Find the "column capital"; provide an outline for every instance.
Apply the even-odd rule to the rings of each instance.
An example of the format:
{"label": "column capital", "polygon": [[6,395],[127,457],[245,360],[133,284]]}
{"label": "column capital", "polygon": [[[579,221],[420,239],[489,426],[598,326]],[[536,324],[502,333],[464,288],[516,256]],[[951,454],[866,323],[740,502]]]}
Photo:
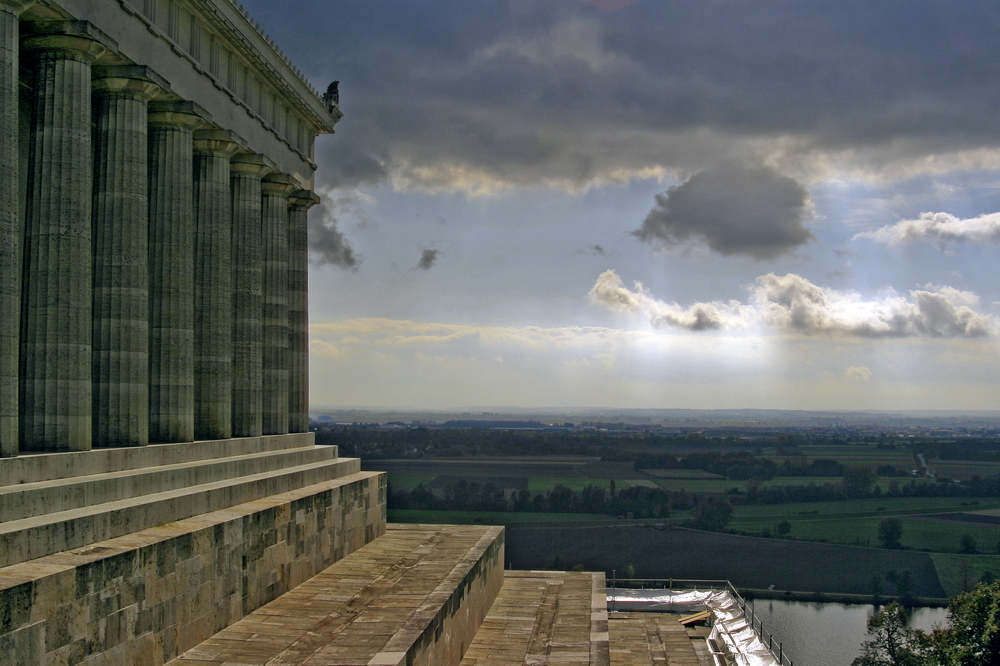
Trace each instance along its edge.
{"label": "column capital", "polygon": [[125,66],[102,66],[93,68],[93,88],[95,92],[108,97],[120,97],[144,101],[148,101],[161,91],[170,90],[167,81],[147,67],[135,65]]}
{"label": "column capital", "polygon": [[0,0],[0,11],[4,11],[10,13],[19,14],[25,10],[36,4],[36,0]]}
{"label": "column capital", "polygon": [[293,182],[291,178],[288,174],[280,173],[274,173],[264,178],[261,183],[262,193],[267,196],[274,196],[287,197],[299,188]]}
{"label": "column capital", "polygon": [[59,52],[65,57],[90,63],[108,51],[117,51],[118,43],[88,21],[40,21],[27,23],[26,34],[22,43],[25,49],[36,53]]}
{"label": "column capital", "polygon": [[320,203],[320,197],[310,190],[300,189],[293,192],[289,197],[288,203],[290,208],[294,210],[302,210],[307,211],[313,206]]}
{"label": "column capital", "polygon": [[201,129],[194,132],[194,150],[196,154],[210,155],[229,158],[245,148],[245,140],[233,132],[227,130],[209,129]]}
{"label": "column capital", "polygon": [[196,129],[212,126],[212,116],[200,106],[191,101],[161,101],[153,100],[149,106],[149,123],[151,127],[169,127],[186,128],[192,131]]}
{"label": "column capital", "polygon": [[274,162],[262,154],[254,153],[238,153],[231,158],[230,163],[230,167],[231,173],[237,173],[260,178],[277,170]]}

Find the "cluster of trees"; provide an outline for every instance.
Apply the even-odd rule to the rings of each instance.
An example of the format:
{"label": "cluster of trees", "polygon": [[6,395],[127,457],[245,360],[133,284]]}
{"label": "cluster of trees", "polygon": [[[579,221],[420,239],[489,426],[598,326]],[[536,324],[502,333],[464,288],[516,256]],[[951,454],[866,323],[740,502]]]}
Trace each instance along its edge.
{"label": "cluster of trees", "polygon": [[730,479],[739,480],[755,479],[760,480],[769,480],[778,474],[778,465],[769,459],[761,458],[748,451],[737,451],[725,452],[714,451],[703,453],[696,453],[683,456],[675,456],[667,454],[658,455],[643,453],[635,455],[635,469],[683,469],[700,470],[724,476]]}
{"label": "cluster of trees", "polygon": [[[507,495],[492,483],[479,483],[460,479],[447,482],[432,490],[420,483],[411,491],[390,489],[388,496],[388,509],[398,509],[552,513],[589,513],[636,519],[669,517],[672,507],[692,510],[692,518],[684,523],[689,527],[713,531],[723,531],[733,516],[733,506],[723,498],[712,496],[699,498],[683,493],[670,493],[660,489],[638,486],[616,491],[612,482],[611,493],[600,487],[589,485],[577,492],[564,485],[557,485],[550,491],[533,493],[524,489]],[[786,521],[785,535],[791,530]]]}
{"label": "cluster of trees", "polygon": [[927,633],[907,627],[907,610],[899,604],[890,604],[870,619],[868,626],[869,640],[862,645],[862,655],[852,662],[852,666],[990,666],[1000,663],[1000,582],[979,584],[974,591],[954,597],[949,604],[949,626]]}
{"label": "cluster of trees", "polygon": [[600,487],[589,485],[577,492],[564,485],[557,485],[550,491],[533,493],[527,490],[519,490],[508,496],[492,483],[480,483],[464,480],[452,480],[432,490],[420,484],[411,491],[389,489],[388,504],[389,509],[452,510],[510,512],[591,513],[634,518],[663,518],[669,516],[672,503],[671,494],[661,489],[638,486],[610,492]]}

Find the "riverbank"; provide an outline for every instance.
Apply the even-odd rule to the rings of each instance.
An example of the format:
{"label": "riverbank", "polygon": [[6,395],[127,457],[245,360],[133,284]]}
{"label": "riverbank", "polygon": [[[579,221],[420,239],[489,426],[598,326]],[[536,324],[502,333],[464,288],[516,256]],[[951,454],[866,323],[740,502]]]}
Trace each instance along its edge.
{"label": "riverbank", "polygon": [[[748,601],[756,599],[822,603],[833,603],[855,605],[886,605],[893,602],[903,602],[900,597],[889,595],[880,595],[876,598],[872,595],[841,593],[809,592],[748,588],[738,588],[741,595]],[[929,608],[947,608],[949,598],[937,597],[917,597],[909,600],[912,607]]]}

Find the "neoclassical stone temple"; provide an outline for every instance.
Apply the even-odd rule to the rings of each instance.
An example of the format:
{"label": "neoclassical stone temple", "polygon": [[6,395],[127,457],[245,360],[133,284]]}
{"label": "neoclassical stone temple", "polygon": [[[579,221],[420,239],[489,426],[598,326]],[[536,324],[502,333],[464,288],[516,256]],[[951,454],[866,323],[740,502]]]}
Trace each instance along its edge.
{"label": "neoclassical stone temple", "polygon": [[306,211],[319,200],[312,191],[316,134],[331,133],[340,116],[335,93],[321,98],[236,4],[206,0],[41,1],[0,0],[0,110],[2,261],[2,358],[0,362],[0,454],[10,456],[22,451],[59,451],[303,432],[308,431],[306,299]]}
{"label": "neoclassical stone temple", "polygon": [[315,204],[313,143],[340,118],[335,84],[321,97],[233,0],[0,0],[0,660],[0,664],[379,664],[610,663],[603,573],[504,572],[504,531],[500,527],[386,525],[386,474],[362,470],[359,459],[340,457],[336,446],[317,446],[308,430],[307,211]]}

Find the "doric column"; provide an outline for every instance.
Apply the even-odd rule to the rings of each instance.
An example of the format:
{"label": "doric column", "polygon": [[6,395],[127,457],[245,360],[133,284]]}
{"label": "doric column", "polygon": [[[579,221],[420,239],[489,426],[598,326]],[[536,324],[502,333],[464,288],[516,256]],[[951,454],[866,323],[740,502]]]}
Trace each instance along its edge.
{"label": "doric column", "polygon": [[233,337],[232,392],[233,402],[232,437],[260,436],[262,432],[262,411],[261,395],[263,382],[262,375],[262,258],[261,177],[276,169],[271,161],[259,154],[241,154],[233,157],[230,163],[232,203]]}
{"label": "doric column", "polygon": [[289,256],[288,285],[289,349],[287,355],[289,379],[289,432],[309,432],[308,340],[308,210],[320,201],[318,196],[307,190],[297,190],[289,198],[289,221],[288,234]]}
{"label": "doric column", "polygon": [[21,428],[23,449],[54,451],[83,450],[91,448],[92,267],[91,262],[92,223],[91,63],[107,49],[101,42],[101,33],[85,22],[59,22],[41,27],[46,33],[27,38],[23,45],[36,56],[36,81],[30,141],[31,163],[26,221],[21,346],[22,374]]}
{"label": "doric column", "polygon": [[20,428],[18,422],[20,318],[22,257],[21,252],[22,219],[20,214],[18,142],[19,16],[22,11],[33,4],[35,0],[0,0],[0,237],[3,241],[0,245],[0,312],[8,314],[0,317],[0,457],[13,456],[18,453]]}
{"label": "doric column", "polygon": [[195,439],[222,439],[231,437],[232,403],[232,285],[231,246],[232,226],[229,159],[241,148],[242,140],[232,132],[221,130],[200,130],[195,133],[194,151],[195,208],[194,329]]}
{"label": "doric column", "polygon": [[149,188],[150,372],[149,376],[150,426],[150,442],[181,442],[194,440],[194,277],[193,130],[209,125],[210,116],[193,102],[154,102],[150,103],[149,124]]}
{"label": "doric column", "polygon": [[286,174],[270,175],[262,181],[263,297],[263,314],[262,425],[263,435],[288,433],[288,364],[286,359],[289,340],[288,297],[288,207],[287,198],[297,188]]}
{"label": "doric column", "polygon": [[148,372],[149,368],[148,297],[148,253],[147,102],[167,84],[146,67],[134,66],[96,68],[94,82],[96,123],[93,204],[93,442],[101,446],[135,446],[148,444]]}

